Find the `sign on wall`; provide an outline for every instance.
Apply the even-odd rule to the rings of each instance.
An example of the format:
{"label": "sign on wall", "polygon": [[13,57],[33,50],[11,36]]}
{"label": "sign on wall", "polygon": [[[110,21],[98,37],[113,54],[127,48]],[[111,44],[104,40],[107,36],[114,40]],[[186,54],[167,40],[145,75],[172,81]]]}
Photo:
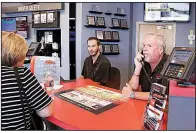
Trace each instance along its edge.
{"label": "sign on wall", "polygon": [[24,12],[39,11],[54,10],[64,10],[64,3],[60,2],[58,3],[39,3],[28,5],[13,6],[9,7],[3,7],[3,3],[2,6],[2,13],[9,13]]}

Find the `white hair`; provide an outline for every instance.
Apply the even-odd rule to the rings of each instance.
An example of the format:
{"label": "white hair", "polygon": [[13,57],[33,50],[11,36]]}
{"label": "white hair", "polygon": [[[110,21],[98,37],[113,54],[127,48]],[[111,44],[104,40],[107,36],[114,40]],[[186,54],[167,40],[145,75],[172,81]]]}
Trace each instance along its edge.
{"label": "white hair", "polygon": [[151,35],[152,36],[156,36],[157,38],[157,40],[159,47],[162,46],[164,53],[166,49],[166,41],[163,35],[159,33],[147,33],[146,36]]}

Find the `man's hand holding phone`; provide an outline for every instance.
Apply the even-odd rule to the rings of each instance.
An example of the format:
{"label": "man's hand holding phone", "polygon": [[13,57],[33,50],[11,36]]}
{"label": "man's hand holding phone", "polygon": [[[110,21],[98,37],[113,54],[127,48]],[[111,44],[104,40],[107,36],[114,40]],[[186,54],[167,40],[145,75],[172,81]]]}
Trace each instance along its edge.
{"label": "man's hand holding phone", "polygon": [[138,53],[134,59],[135,67],[136,67],[134,73],[135,75],[139,75],[142,68],[142,66],[141,62],[142,62],[144,58],[143,51],[142,51],[138,52]]}

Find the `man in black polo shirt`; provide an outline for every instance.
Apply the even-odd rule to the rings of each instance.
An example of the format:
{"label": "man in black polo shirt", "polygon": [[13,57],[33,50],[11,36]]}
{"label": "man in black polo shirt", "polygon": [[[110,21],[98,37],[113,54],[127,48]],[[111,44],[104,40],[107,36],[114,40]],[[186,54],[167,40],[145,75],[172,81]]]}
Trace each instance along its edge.
{"label": "man in black polo shirt", "polygon": [[99,49],[100,43],[100,41],[95,37],[91,37],[87,39],[88,47],[88,51],[90,55],[90,56],[85,59],[82,72],[81,75],[83,75],[79,78],[88,78],[102,85],[107,86],[108,80],[109,80],[110,72],[111,65],[109,60],[103,55],[100,52],[100,47]]}
{"label": "man in black polo shirt", "polygon": [[[148,101],[151,84],[149,80],[151,80],[152,83],[156,82],[157,83],[161,84],[162,81],[160,73],[163,67],[163,66],[167,59],[168,55],[166,55],[165,50],[165,40],[163,36],[159,34],[148,33],[145,37],[143,43],[143,50],[142,48],[143,53],[140,51],[134,59],[135,64],[135,68],[134,73],[129,83],[126,83],[126,86],[123,88],[122,93],[125,96],[138,99],[147,100]],[[146,75],[142,67],[141,61],[142,63],[142,57],[144,60],[144,67],[148,75],[148,77]]]}

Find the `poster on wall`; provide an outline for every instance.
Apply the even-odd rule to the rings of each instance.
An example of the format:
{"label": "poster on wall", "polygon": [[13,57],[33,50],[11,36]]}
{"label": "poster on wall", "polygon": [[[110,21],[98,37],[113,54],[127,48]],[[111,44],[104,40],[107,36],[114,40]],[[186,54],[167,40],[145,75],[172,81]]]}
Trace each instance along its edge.
{"label": "poster on wall", "polygon": [[27,37],[28,31],[28,26],[27,17],[26,16],[22,16],[20,17],[16,17],[16,33],[20,35],[26,39],[28,36]]}

